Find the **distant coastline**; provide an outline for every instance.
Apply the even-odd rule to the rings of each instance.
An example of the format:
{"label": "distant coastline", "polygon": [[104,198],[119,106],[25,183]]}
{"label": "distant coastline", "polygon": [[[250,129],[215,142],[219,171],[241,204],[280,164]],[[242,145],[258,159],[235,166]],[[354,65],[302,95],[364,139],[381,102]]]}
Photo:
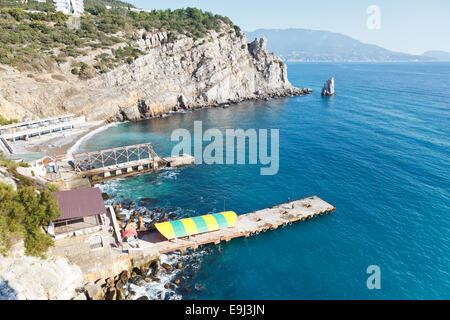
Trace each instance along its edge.
{"label": "distant coastline", "polygon": [[287,62],[294,62],[298,61],[311,62],[345,62],[349,61],[354,62],[413,62],[442,61],[435,55],[428,56],[425,54],[417,55],[398,52],[386,49],[377,45],[365,43],[351,37],[335,32],[319,30],[313,30],[297,28],[291,28],[289,29],[258,29],[251,32],[245,32],[246,36],[250,40],[256,37],[265,37],[268,41],[268,50],[281,57]]}

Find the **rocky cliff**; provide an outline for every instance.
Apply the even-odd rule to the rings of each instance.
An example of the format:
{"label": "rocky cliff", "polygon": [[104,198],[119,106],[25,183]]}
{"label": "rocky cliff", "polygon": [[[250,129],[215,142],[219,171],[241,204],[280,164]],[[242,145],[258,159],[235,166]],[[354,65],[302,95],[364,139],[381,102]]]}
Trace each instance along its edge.
{"label": "rocky cliff", "polygon": [[68,264],[67,260],[63,258],[50,256],[46,259],[37,258],[24,255],[23,243],[18,243],[11,251],[8,257],[0,257],[0,300],[11,300],[15,299],[24,300],[67,300],[73,297],[76,289],[80,287],[83,283],[83,276],[79,266]]}
{"label": "rocky cliff", "polygon": [[263,99],[301,94],[301,91],[290,84],[287,77],[287,69],[282,60],[266,50],[266,39],[257,39],[249,44],[245,36],[237,37],[229,26],[224,25],[221,34],[211,30],[205,38],[195,40],[184,35],[173,42],[168,40],[169,35],[163,32],[151,34],[141,31],[138,35],[138,45],[145,54],[130,64],[123,65],[109,72],[88,80],[82,80],[71,74],[69,66],[63,64],[54,73],[42,73],[36,74],[22,73],[10,67],[0,66],[0,112],[4,117],[24,120],[64,113],[84,114],[88,120],[136,120],[161,115],[170,111],[182,109],[190,109],[238,102],[250,99]]}

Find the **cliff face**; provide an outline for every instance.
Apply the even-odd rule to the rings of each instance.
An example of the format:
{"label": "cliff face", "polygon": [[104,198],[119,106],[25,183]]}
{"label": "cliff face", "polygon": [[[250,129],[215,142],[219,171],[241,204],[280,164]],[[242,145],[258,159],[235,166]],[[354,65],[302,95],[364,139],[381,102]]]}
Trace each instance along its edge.
{"label": "cliff face", "polygon": [[257,39],[249,45],[245,36],[236,37],[226,25],[220,34],[213,31],[206,37],[195,41],[191,38],[182,37],[172,42],[167,41],[168,33],[147,34],[142,31],[138,42],[140,49],[147,53],[130,64],[121,66],[114,70],[89,80],[81,80],[70,74],[67,67],[61,67],[57,74],[26,75],[5,67],[0,67],[0,113],[7,117],[21,120],[67,113],[83,114],[90,120],[136,120],[161,115],[173,110],[188,109],[238,102],[250,99],[265,99],[271,97],[298,95],[302,92],[290,84],[287,78],[287,69],[281,59],[266,51],[266,39]]}
{"label": "cliff face", "polygon": [[72,298],[75,293],[75,290],[83,285],[83,276],[79,267],[75,265],[69,265],[66,259],[58,257],[50,257],[43,259],[24,255],[23,243],[18,243],[11,251],[8,257],[1,257],[0,262],[0,300],[4,299],[9,300],[67,300]]}

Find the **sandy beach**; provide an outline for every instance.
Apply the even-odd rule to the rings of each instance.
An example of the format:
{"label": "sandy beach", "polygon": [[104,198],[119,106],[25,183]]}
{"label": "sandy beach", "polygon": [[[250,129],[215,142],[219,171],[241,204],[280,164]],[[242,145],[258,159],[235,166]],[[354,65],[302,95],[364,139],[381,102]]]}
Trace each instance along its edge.
{"label": "sandy beach", "polygon": [[108,125],[103,121],[89,121],[82,128],[78,128],[71,131],[66,131],[62,134],[56,133],[52,135],[45,135],[38,138],[34,138],[27,141],[18,141],[15,143],[11,144],[15,154],[42,153],[51,156],[71,156],[71,153],[77,149],[76,147],[82,141],[96,132],[102,130]]}

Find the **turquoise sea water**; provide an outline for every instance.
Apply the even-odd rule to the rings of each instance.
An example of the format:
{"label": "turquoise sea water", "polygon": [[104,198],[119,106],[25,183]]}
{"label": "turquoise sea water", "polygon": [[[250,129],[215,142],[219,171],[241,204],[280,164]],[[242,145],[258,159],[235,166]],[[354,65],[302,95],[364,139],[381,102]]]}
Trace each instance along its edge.
{"label": "turquoise sea water", "polygon": [[[93,137],[81,146],[83,151],[151,141],[160,155],[168,155],[174,143],[170,141],[170,135],[175,128],[193,129],[193,120],[203,120],[203,128],[256,128],[280,128],[280,170],[276,176],[261,176],[257,165],[201,165],[163,171],[110,182],[100,186],[116,200],[138,200],[143,197],[157,198],[158,206],[181,217],[185,217],[221,211],[226,201],[226,208],[241,214],[287,201],[316,195],[337,207],[336,213],[245,239],[237,239],[217,247],[212,246],[181,258],[175,255],[167,256],[169,260],[182,259],[187,267],[176,276],[184,280],[179,288],[163,290],[163,284],[151,284],[141,290],[152,298],[221,299],[450,299],[450,63],[411,64],[288,64],[289,80],[297,87],[313,87],[314,93],[309,96],[260,102],[249,102],[226,108],[207,109],[134,123],[127,123],[111,127]],[[366,268],[377,264],[381,270],[381,290],[368,290]],[[331,76],[335,76],[337,96],[325,99],[320,96],[321,85]],[[184,289],[185,285],[191,288],[188,294]]]}

